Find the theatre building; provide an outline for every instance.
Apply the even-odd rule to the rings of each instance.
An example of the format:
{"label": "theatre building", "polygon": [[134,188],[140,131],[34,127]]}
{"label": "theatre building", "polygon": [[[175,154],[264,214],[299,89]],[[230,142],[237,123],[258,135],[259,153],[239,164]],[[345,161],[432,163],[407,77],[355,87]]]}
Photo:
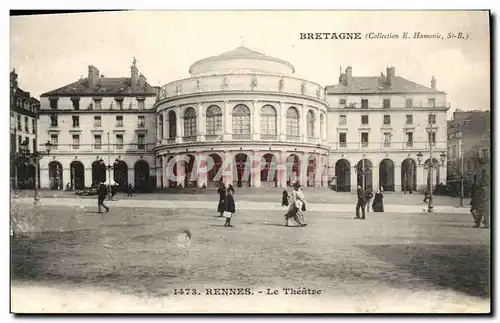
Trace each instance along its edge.
{"label": "theatre building", "polygon": [[[272,187],[290,185],[297,181],[306,186],[327,186],[327,161],[330,150],[327,140],[327,104],[324,98],[324,88],[313,82],[293,76],[295,69],[291,63],[243,47],[239,47],[222,54],[197,61],[189,67],[190,77],[166,84],[160,90],[159,99],[155,106],[157,117],[157,145],[155,149],[158,166],[157,187],[186,186],[213,187],[219,180],[216,176],[221,167],[229,167],[222,177],[223,182],[241,187]],[[208,172],[193,172],[197,160],[213,165]],[[284,165],[287,161],[290,166],[288,171],[281,168],[275,172],[273,165]],[[167,165],[173,165],[174,179],[167,175]]]}
{"label": "theatre building", "polygon": [[[435,185],[446,182],[447,121],[446,113],[449,108],[446,103],[446,93],[436,89],[436,81],[433,76],[429,87],[418,84],[397,75],[395,67],[388,67],[384,75],[361,77],[353,76],[353,68],[348,66],[340,76],[338,84],[326,87],[326,99],[328,103],[327,138],[330,150],[329,159],[329,176],[334,179],[335,188],[339,191],[350,191],[361,185],[373,189],[380,187],[387,191],[400,191],[405,187],[412,190],[422,190],[431,183]],[[430,178],[430,145],[432,144],[434,167]]]}
{"label": "theatre building", "polygon": [[[38,131],[39,143],[52,142],[52,148],[49,156],[42,159],[40,164],[41,184],[42,188],[63,189],[69,185],[73,190],[92,186],[100,182],[115,182],[123,188],[129,183],[141,190],[148,190],[156,185],[155,172],[154,148],[156,139],[156,122],[154,106],[157,96],[157,88],[148,84],[145,77],[139,71],[134,58],[129,77],[104,77],[95,66],[89,66],[87,77],[41,95],[41,105]],[[38,150],[44,150],[43,146]]]}

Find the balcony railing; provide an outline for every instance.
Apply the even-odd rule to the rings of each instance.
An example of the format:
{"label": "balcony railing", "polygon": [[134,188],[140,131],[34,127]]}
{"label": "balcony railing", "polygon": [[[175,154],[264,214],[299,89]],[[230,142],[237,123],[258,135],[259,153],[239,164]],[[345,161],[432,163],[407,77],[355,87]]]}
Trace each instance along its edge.
{"label": "balcony railing", "polygon": [[244,140],[251,139],[251,135],[249,134],[233,134],[232,136],[233,140]]}
{"label": "balcony railing", "polygon": [[277,140],[277,135],[275,134],[261,134],[260,137],[261,140]]}
{"label": "balcony railing", "polygon": [[209,134],[211,135],[206,135],[205,138],[206,141],[213,141],[222,140],[222,135],[214,134]]}
{"label": "balcony railing", "polygon": [[183,142],[196,142],[197,138],[196,136],[187,136],[183,137]]}
{"label": "balcony railing", "polygon": [[289,141],[300,141],[300,136],[298,135],[286,135],[286,140]]}

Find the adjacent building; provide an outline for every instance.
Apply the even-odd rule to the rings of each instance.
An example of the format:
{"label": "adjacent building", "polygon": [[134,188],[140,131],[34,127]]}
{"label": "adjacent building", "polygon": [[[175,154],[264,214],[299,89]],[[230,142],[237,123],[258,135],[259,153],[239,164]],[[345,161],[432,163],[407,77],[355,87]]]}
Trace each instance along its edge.
{"label": "adjacent building", "polygon": [[135,58],[128,77],[104,77],[95,66],[88,66],[88,76],[72,83],[41,95],[39,129],[38,134],[40,142],[50,141],[52,145],[50,156],[42,159],[40,167],[41,177],[41,186],[59,190],[67,186],[76,189],[92,186],[99,182],[115,182],[121,186],[131,184],[139,189],[153,188],[155,183],[155,162],[153,150],[156,142],[156,114],[153,107],[157,97],[157,88],[150,85],[139,71]]}
{"label": "adjacent building", "polygon": [[[418,84],[397,75],[395,67],[387,67],[386,72],[379,75],[362,77],[354,76],[352,67],[347,67],[340,76],[338,84],[326,87],[326,100],[328,104],[328,136],[330,176],[334,178],[337,191],[350,191],[354,185],[363,185],[367,188],[381,188],[386,191],[399,191],[403,189],[421,190],[431,183],[435,185],[446,182],[446,164],[442,164],[441,160],[447,150],[447,128],[446,113],[449,108],[446,103],[446,94],[436,88],[436,80],[433,76],[429,87]],[[432,145],[434,165],[432,180],[429,171],[430,157],[430,145]]]}
{"label": "adjacent building", "polygon": [[34,188],[35,180],[35,167],[31,165],[27,165],[19,162],[18,155],[21,143],[27,141],[30,152],[33,152],[37,146],[36,138],[37,124],[37,112],[39,108],[39,101],[19,86],[19,79],[15,69],[10,72],[10,145],[11,167],[10,171],[11,185],[14,188]]}
{"label": "adjacent building", "polygon": [[463,157],[463,172],[465,185],[468,187],[473,184],[489,183],[490,174],[489,170],[490,154],[490,137],[491,139],[490,128],[491,123],[490,116],[490,111],[462,111],[458,110],[453,113],[452,119],[448,121],[448,172],[447,177],[450,182],[458,182],[462,173],[462,162],[461,158]]}

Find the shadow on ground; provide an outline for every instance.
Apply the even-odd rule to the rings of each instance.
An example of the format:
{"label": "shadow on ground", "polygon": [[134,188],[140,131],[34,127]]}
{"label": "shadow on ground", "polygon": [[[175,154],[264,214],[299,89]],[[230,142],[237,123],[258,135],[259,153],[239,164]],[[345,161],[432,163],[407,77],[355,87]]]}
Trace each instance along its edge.
{"label": "shadow on ground", "polygon": [[360,247],[383,261],[387,262],[397,267],[397,269],[406,271],[418,278],[426,281],[436,286],[443,288],[450,289],[467,294],[471,296],[486,298],[490,297],[490,251],[488,246],[484,245],[451,245],[423,244],[403,245],[399,244],[397,245],[364,245]]}

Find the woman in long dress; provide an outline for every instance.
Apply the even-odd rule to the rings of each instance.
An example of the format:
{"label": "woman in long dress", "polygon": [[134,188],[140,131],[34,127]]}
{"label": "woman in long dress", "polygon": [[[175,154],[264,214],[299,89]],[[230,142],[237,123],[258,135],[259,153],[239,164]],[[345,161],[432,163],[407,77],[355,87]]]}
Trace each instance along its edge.
{"label": "woman in long dress", "polygon": [[290,197],[290,203],[288,211],[285,215],[285,226],[306,226],[304,216],[302,209],[305,204],[305,198],[300,186],[300,184],[296,183]]}
{"label": "woman in long dress", "polygon": [[287,188],[285,188],[282,193],[282,206],[289,206],[289,202],[288,200],[290,196],[289,195],[286,189]]}
{"label": "woman in long dress", "polygon": [[383,195],[381,189],[378,189],[374,197],[374,200],[372,206],[372,210],[375,212],[384,212],[383,199]]}
{"label": "woman in long dress", "polygon": [[218,189],[219,199],[218,207],[217,208],[217,212],[219,213],[219,217],[222,217],[225,209],[226,192],[226,188],[224,184],[221,184]]}

